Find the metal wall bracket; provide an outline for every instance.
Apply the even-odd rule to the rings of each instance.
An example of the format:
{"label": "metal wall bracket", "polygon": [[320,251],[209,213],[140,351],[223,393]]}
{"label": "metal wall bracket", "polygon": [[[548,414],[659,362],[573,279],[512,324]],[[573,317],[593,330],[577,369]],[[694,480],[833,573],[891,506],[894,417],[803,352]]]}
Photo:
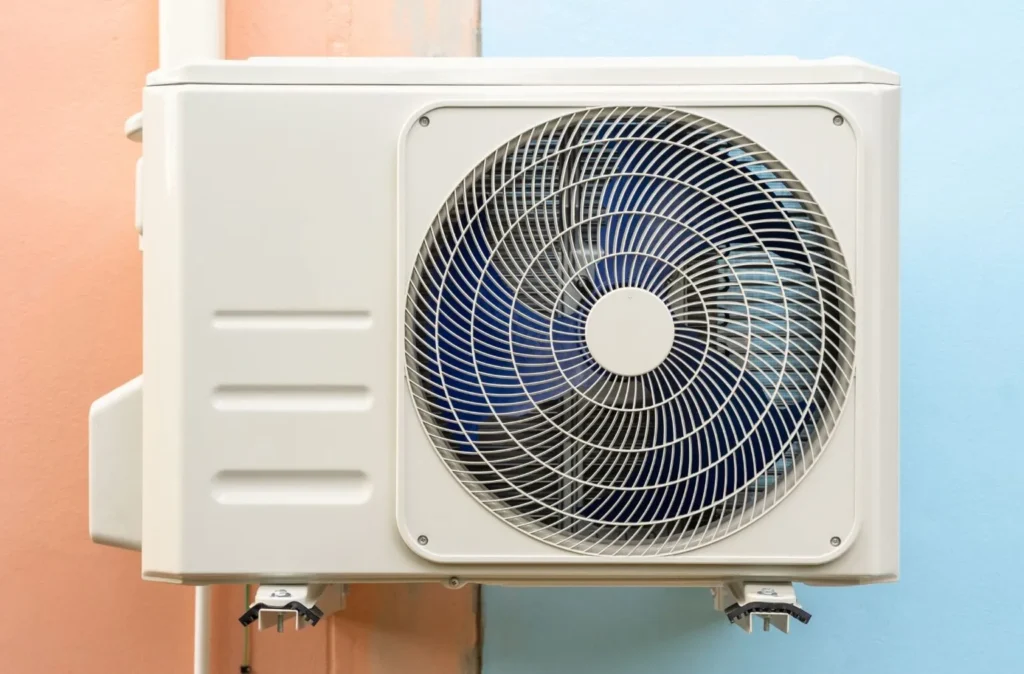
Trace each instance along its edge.
{"label": "metal wall bracket", "polygon": [[790,628],[790,619],[794,618],[805,624],[810,621],[811,614],[802,608],[797,601],[795,590],[792,583],[764,583],[734,582],[712,589],[716,609],[723,612],[731,623],[737,625],[748,633],[752,632],[754,617],[761,617],[764,631],[769,631],[773,626],[788,635]]}
{"label": "metal wall bracket", "polygon": [[278,632],[283,632],[287,621],[294,619],[296,631],[309,626],[315,626],[322,618],[344,609],[348,586],[341,584],[310,584],[308,585],[261,585],[257,590],[255,599],[246,612],[238,620],[244,627],[256,622],[260,631],[274,626]]}

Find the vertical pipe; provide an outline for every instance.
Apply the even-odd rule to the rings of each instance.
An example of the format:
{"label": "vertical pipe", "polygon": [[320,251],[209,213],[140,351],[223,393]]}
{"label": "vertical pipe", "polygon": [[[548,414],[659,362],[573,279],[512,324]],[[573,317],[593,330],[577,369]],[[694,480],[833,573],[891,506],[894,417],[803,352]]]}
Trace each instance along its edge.
{"label": "vertical pipe", "polygon": [[[250,631],[249,626],[243,626],[243,646],[241,668],[241,672],[249,672],[251,669],[251,648]],[[250,607],[251,599],[251,587],[249,583],[244,586],[244,602],[243,613],[247,611]]]}
{"label": "vertical pipe", "polygon": [[[159,68],[174,68],[191,62],[221,59],[224,55],[225,32],[224,17],[224,0],[159,0],[158,11]],[[195,593],[194,647],[194,674],[209,674],[211,624],[211,588],[207,586],[196,586]]]}
{"label": "vertical pipe", "polygon": [[191,62],[220,59],[224,57],[224,0],[160,0],[158,16],[159,26],[159,64],[162,69],[177,67]]}
{"label": "vertical pipe", "polygon": [[193,674],[209,674],[211,631],[211,600],[212,590],[211,586],[196,586],[195,592],[194,656]]}

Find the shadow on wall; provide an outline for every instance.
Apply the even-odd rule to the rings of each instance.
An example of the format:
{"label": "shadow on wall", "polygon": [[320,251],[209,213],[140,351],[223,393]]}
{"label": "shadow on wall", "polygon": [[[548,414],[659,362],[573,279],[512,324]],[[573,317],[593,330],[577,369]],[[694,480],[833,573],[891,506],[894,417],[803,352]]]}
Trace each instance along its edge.
{"label": "shadow on wall", "polygon": [[[479,651],[476,630],[477,592],[472,586],[453,591],[439,583],[423,584],[394,584],[355,584],[351,587],[345,610],[324,618],[316,627],[295,631],[290,624],[282,635],[273,630],[259,632],[250,626],[252,667],[255,674],[478,674]],[[218,674],[238,671],[241,660],[243,631],[236,620],[245,605],[241,586],[215,586],[213,614],[215,644],[212,671]]]}
{"label": "shadow on wall", "polygon": [[[705,650],[708,643],[727,629],[743,635],[739,629],[728,625],[723,616],[715,611],[710,590],[687,588],[581,588],[556,590],[558,602],[551,601],[553,590],[546,588],[488,588],[484,596],[487,621],[483,629],[488,663],[500,663],[499,671],[538,674],[562,672],[586,672],[590,674],[619,674],[636,670],[638,663],[643,662],[647,671],[673,671],[658,669],[653,661],[668,658],[674,661],[691,650]],[[539,607],[543,607],[543,619],[537,619]],[[709,673],[707,669],[696,669],[702,674]]]}
{"label": "shadow on wall", "polygon": [[[486,618],[483,638],[486,645],[485,673],[569,674],[578,672],[590,674],[624,674],[636,672],[681,672],[697,674],[733,674],[750,665],[749,657],[739,657],[739,647],[749,655],[751,647],[758,652],[761,663],[783,672],[796,659],[806,659],[808,652],[804,647],[810,640],[817,642],[813,657],[823,658],[819,663],[801,663],[800,671],[834,672],[835,659],[843,661],[843,671],[868,672],[875,655],[848,639],[860,620],[886,621],[881,609],[889,601],[896,586],[884,585],[864,588],[813,588],[797,586],[801,602],[811,610],[825,603],[817,598],[829,594],[828,611],[805,626],[794,622],[789,637],[776,631],[761,635],[761,620],[756,621],[752,636],[729,624],[723,614],[714,610],[710,590],[701,588],[581,588],[553,590],[549,588],[487,588],[483,599]],[[923,642],[916,648],[928,648]]]}

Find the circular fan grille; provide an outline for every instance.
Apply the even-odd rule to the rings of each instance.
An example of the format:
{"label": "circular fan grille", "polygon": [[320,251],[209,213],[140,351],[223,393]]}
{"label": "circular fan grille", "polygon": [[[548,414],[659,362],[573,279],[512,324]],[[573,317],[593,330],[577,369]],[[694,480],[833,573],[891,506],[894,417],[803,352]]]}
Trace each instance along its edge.
{"label": "circular fan grille", "polygon": [[850,382],[854,344],[850,277],[832,229],[802,183],[771,155],[735,130],[676,109],[621,107],[587,110],[554,119],[511,140],[474,169],[451,195],[426,237],[412,273],[406,313],[407,366],[413,400],[430,441],[458,481],[489,510],[518,529],[560,548],[593,555],[647,556],[676,554],[719,540],[755,520],[790,492],[823,450],[836,423]]}

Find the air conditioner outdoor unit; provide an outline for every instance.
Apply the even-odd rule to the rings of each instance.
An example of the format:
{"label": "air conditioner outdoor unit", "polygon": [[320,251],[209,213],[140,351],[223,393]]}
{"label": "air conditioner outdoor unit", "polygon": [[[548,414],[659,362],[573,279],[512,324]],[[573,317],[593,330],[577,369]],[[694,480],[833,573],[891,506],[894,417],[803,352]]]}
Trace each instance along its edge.
{"label": "air conditioner outdoor unit", "polygon": [[93,405],[91,531],[96,540],[141,549],[144,577],[188,583],[253,582],[302,584],[375,581],[722,586],[724,605],[776,600],[796,611],[787,583],[855,584],[894,580],[898,571],[898,76],[851,59],[750,58],[649,60],[269,59],[192,65],[151,74],[144,95],[144,141],[138,181],[145,315],[143,376]]}

